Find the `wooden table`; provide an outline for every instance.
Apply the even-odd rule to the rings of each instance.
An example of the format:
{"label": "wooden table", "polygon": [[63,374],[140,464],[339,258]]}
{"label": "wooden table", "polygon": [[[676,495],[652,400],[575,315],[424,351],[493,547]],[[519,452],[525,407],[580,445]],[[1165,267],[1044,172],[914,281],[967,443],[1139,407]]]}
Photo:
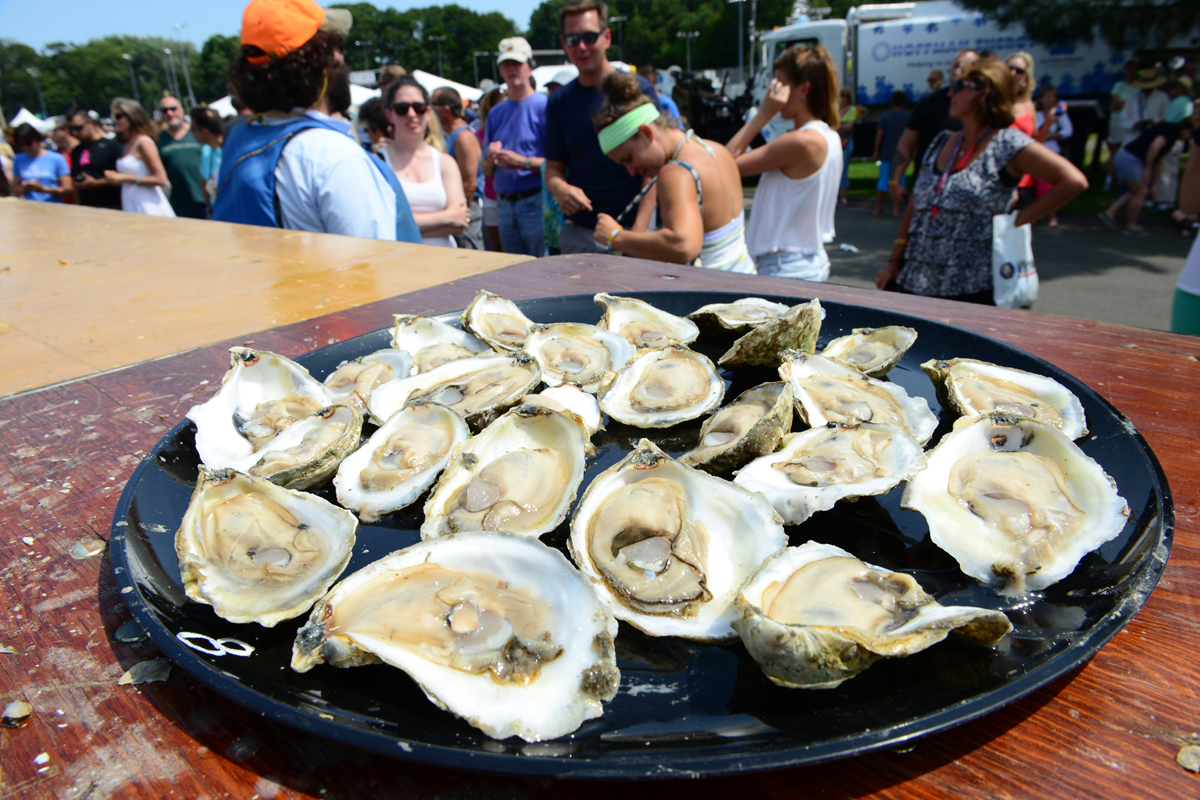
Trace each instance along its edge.
{"label": "wooden table", "polygon": [[1078,376],[1114,403],[1146,437],[1166,470],[1174,496],[1177,525],[1172,555],[1162,581],[1138,616],[1089,662],[1023,699],[976,721],[922,739],[906,752],[883,751],[825,765],[689,782],[614,785],[483,776],[387,759],[280,727],[224,699],[176,669],[167,682],[118,687],[117,680],[131,665],[156,656],[152,644],[118,644],[113,632],[129,619],[107,555],[77,561],[68,553],[80,539],[106,538],[120,491],[141,458],[193,404],[214,392],[234,340],[0,401],[0,516],[6,534],[0,544],[0,642],[16,652],[0,656],[0,700],[26,699],[35,709],[25,728],[0,730],[0,798],[323,797],[440,796],[607,797],[613,792],[691,798],[698,790],[749,796],[892,797],[1194,797],[1200,795],[1200,778],[1175,764],[1181,746],[1200,742],[1200,595],[1197,408],[1200,403],[1200,340],[1095,323],[775,279],[748,277],[606,257],[563,257],[509,267],[255,334],[255,346],[291,355],[386,326],[394,313],[434,313],[464,307],[479,287],[516,299],[600,291],[679,289],[805,295],[916,314],[1012,342]]}

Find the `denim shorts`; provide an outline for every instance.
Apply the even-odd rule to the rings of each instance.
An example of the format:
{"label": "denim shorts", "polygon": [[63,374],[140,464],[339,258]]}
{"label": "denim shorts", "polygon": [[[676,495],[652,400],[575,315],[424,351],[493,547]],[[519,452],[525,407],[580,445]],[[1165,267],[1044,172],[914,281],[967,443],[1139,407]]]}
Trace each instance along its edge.
{"label": "denim shorts", "polygon": [[1145,173],[1145,164],[1143,160],[1128,152],[1127,148],[1121,148],[1113,158],[1113,164],[1115,173],[1120,180],[1129,181],[1141,181]]}
{"label": "denim shorts", "polygon": [[784,277],[819,282],[823,282],[828,279],[830,271],[830,261],[826,252],[823,249],[813,255],[797,252],[779,252],[759,255],[755,259],[758,274],[775,277]]}

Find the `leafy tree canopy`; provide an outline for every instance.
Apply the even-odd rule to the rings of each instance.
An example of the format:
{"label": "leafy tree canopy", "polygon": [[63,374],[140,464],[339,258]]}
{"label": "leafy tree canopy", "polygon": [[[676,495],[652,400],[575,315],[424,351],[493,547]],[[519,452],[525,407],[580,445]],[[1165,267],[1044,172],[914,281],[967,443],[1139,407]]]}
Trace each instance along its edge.
{"label": "leafy tree canopy", "polygon": [[960,4],[969,9],[981,12],[1005,25],[1022,25],[1030,37],[1044,44],[1051,45],[1065,41],[1093,42],[1097,37],[1117,51],[1153,49],[1164,46],[1173,37],[1195,30],[1200,20],[1200,1],[1165,2],[1158,0],[959,0]]}

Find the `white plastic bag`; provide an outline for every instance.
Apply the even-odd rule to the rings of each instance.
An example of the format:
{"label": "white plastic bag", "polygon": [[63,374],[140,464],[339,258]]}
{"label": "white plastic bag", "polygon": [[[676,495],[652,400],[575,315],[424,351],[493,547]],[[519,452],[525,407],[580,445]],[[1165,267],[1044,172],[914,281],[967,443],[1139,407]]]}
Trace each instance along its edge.
{"label": "white plastic bag", "polygon": [[1030,225],[1015,226],[1017,212],[993,216],[993,236],[992,269],[995,306],[1009,308],[1030,307],[1036,301],[1038,293],[1038,279],[1032,252],[1032,234]]}

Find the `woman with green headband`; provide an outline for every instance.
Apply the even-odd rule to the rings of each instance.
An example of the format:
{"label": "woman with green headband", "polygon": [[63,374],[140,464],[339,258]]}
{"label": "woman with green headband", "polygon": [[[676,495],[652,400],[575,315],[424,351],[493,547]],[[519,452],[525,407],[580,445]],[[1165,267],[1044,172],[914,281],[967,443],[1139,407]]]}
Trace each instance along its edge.
{"label": "woman with green headband", "polygon": [[[741,180],[734,159],[721,144],[700,139],[690,131],[684,133],[669,114],[662,113],[642,91],[636,76],[615,70],[603,79],[600,87],[606,98],[593,120],[602,150],[634,175],[654,178],[617,219],[600,213],[593,237],[599,242],[633,257],[740,272],[755,271],[745,246]],[[628,231],[619,222],[628,215],[631,222],[638,203],[651,186],[656,186],[660,228],[649,232]]]}

